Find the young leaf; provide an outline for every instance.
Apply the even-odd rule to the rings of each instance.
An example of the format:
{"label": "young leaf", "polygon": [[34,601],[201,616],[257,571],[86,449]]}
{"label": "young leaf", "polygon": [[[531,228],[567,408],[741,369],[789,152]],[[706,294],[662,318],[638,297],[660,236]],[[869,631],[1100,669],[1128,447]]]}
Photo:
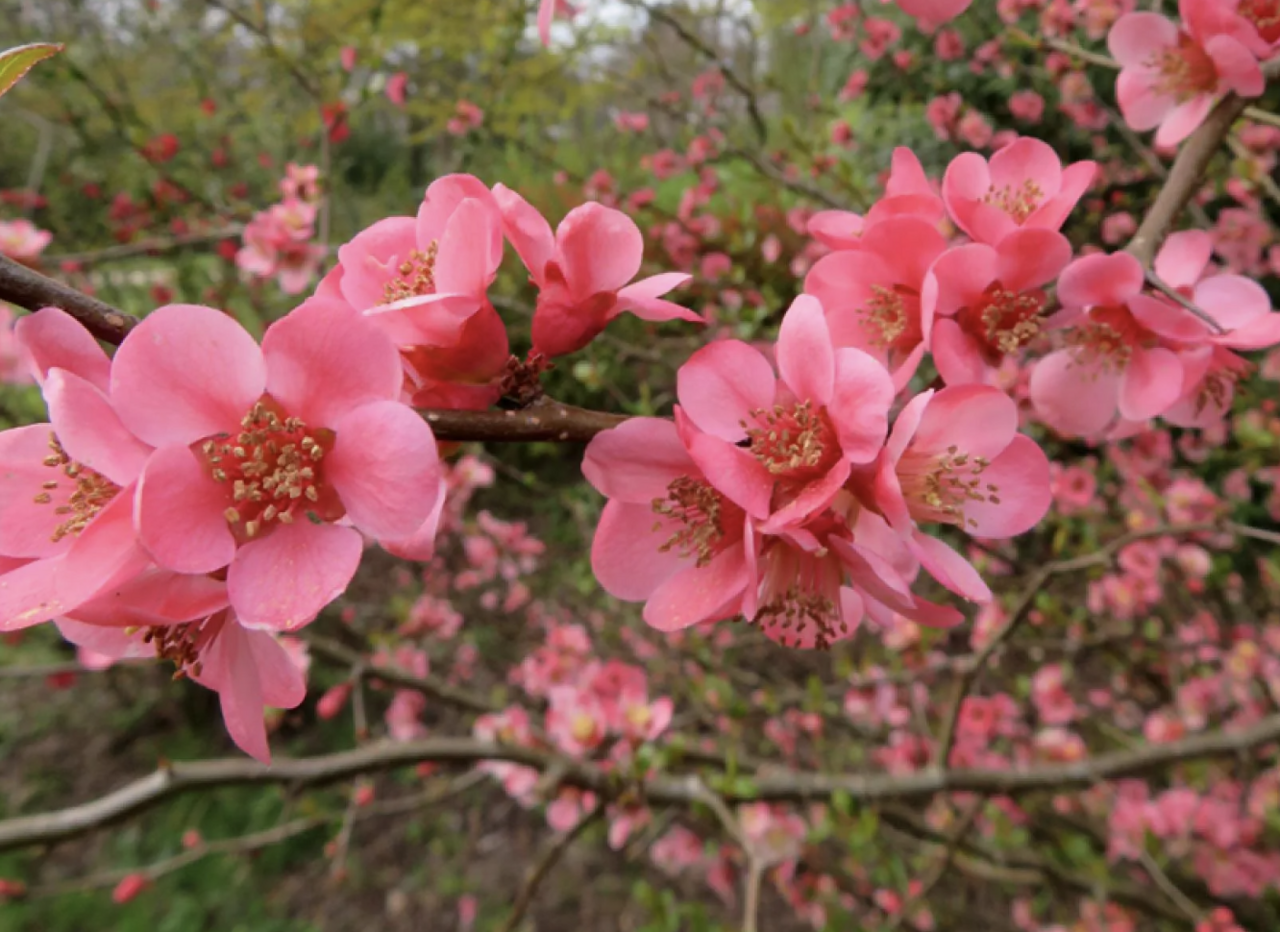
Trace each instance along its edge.
{"label": "young leaf", "polygon": [[14,85],[37,63],[63,50],[64,46],[60,44],[39,43],[16,47],[0,53],[0,97]]}

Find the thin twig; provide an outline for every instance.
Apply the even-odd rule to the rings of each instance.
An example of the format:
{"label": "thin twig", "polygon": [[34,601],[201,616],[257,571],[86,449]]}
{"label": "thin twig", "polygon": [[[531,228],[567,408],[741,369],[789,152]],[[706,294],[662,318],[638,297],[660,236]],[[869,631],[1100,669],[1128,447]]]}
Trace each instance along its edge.
{"label": "thin twig", "polygon": [[1166,873],[1149,853],[1144,848],[1140,854],[1140,859],[1144,867],[1156,884],[1187,916],[1191,920],[1196,923],[1202,922],[1204,916],[1203,912],[1174,884]]}
{"label": "thin twig", "polygon": [[516,898],[511,915],[501,928],[501,932],[514,932],[524,919],[541,884],[566,851],[605,811],[604,802],[599,802],[590,812],[584,815],[574,827],[560,837],[550,846],[527,876]]}
{"label": "thin twig", "polygon": [[742,927],[742,932],[757,932],[760,896],[764,869],[764,865],[762,861],[748,852],[748,869],[744,897],[744,907]]}
{"label": "thin twig", "polygon": [[84,325],[94,336],[109,343],[118,344],[137,323],[137,319],[99,300],[36,272],[0,255],[0,302],[8,302],[34,312],[47,306],[61,308]]}
{"label": "thin twig", "polygon": [[1227,332],[1214,318],[1179,292],[1160,279],[1153,269],[1146,269],[1145,276],[1147,283],[1156,290],[1189,312],[1207,326],[1215,333],[1220,335]]}

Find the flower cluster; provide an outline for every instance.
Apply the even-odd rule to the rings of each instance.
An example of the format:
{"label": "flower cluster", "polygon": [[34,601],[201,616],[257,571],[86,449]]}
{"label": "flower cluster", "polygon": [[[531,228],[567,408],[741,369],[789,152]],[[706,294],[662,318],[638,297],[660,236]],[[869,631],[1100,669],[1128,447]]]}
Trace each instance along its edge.
{"label": "flower cluster", "polygon": [[313,242],[316,235],[315,224],[321,198],[317,167],[288,164],[286,177],[280,181],[281,201],[258,213],[246,224],[242,235],[243,245],[235,255],[236,266],[253,280],[276,279],[281,290],[288,295],[302,294],[313,281],[326,255],[325,246]]}
{"label": "flower cluster", "polygon": [[0,220],[0,255],[21,263],[30,265],[38,261],[40,255],[52,240],[52,233],[40,229],[27,219]]}

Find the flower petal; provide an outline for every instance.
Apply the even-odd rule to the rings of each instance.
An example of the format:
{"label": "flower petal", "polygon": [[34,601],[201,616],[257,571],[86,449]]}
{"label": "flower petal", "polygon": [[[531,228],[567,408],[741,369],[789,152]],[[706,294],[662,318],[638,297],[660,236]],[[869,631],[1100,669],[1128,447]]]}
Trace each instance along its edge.
{"label": "flower petal", "polygon": [[152,312],[127,337],[113,358],[110,397],[124,425],[142,441],[157,447],[169,444],[188,444],[235,428],[252,405],[260,399],[266,384],[266,370],[261,351],[255,341],[232,317],[212,308],[193,305],[169,305]]}
{"label": "flower petal", "polygon": [[1160,348],[1147,349],[1135,348],[1123,377],[1119,399],[1119,411],[1121,416],[1129,420],[1141,421],[1158,416],[1174,404],[1182,394],[1183,370],[1177,355],[1168,349]]}
{"label": "flower petal", "polygon": [[644,248],[643,236],[633,220],[623,212],[589,201],[569,212],[559,225],[556,236],[557,250],[570,291],[575,299],[583,300],[600,293],[615,293],[632,280],[640,269]]}
{"label": "flower petal", "polygon": [[597,434],[590,442],[585,453],[582,468],[584,476],[602,495],[621,501],[647,505],[655,498],[665,498],[670,484],[677,478],[696,474],[698,469],[679,437],[675,426],[668,420],[656,418],[631,418],[613,428]]}
{"label": "flower petal", "polygon": [[643,615],[645,622],[658,630],[667,632],[680,630],[712,618],[729,603],[742,595],[744,589],[754,581],[749,579],[742,544],[735,544],[718,555],[705,567],[689,566],[669,578],[656,589],[647,601]]}
{"label": "flower petal", "polygon": [[892,377],[873,357],[856,349],[844,348],[836,352],[833,390],[827,409],[847,462],[858,464],[869,463],[877,456],[884,445],[888,430],[888,412],[896,393]]}
{"label": "flower petal", "polygon": [[326,480],[331,482],[355,527],[376,538],[396,539],[413,535],[434,509],[439,491],[440,466],[434,436],[422,417],[405,405],[395,401],[375,401],[354,409],[334,425],[335,444],[322,463]]}
{"label": "flower petal", "polygon": [[1052,500],[1048,458],[1040,447],[1028,437],[1018,433],[1000,455],[987,466],[980,478],[990,497],[969,501],[964,505],[965,531],[975,536],[987,538],[1006,538],[1021,534],[1038,524],[1047,512]]}
{"label": "flower petal", "polygon": [[72,372],[104,391],[108,389],[110,374],[110,361],[102,348],[83,325],[59,308],[49,307],[19,319],[13,327],[20,354],[33,378],[42,385],[48,371],[53,368],[59,368]]}
{"label": "flower petal", "polygon": [[226,485],[215,481],[189,448],[176,445],[157,449],[147,462],[138,481],[134,504],[134,519],[141,543],[157,564],[179,573],[210,573],[226,567],[235,556],[236,542],[225,515],[231,504],[231,495]]}
{"label": "flower petal", "polygon": [[636,602],[648,599],[662,583],[685,567],[693,566],[693,560],[680,554],[677,547],[662,549],[679,530],[680,525],[656,515],[650,505],[611,500],[605,506],[595,532],[591,553],[592,571],[600,585],[612,596],[625,601]]}
{"label": "flower petal", "polygon": [[[776,346],[776,359],[781,377],[799,401],[812,401],[817,406],[825,406],[831,397],[835,376],[835,357],[822,306],[816,298],[802,294],[796,298],[783,318]],[[869,357],[864,357],[871,365],[877,366]]]}
{"label": "flower petal", "polygon": [[759,351],[738,340],[715,341],[699,350],[677,371],[677,393],[680,403],[695,425],[706,432],[723,439],[736,442],[746,436],[742,423],[750,418],[753,412],[773,407],[777,382],[772,367]]}
{"label": "flower petal", "polygon": [[310,622],[327,605],[344,592],[359,566],[363,545],[360,533],[352,528],[301,521],[277,527],[264,537],[241,546],[230,566],[227,580],[230,599],[237,615],[245,626],[283,631],[293,630]]}
{"label": "flower petal", "polygon": [[49,372],[44,391],[54,432],[70,459],[103,475],[119,486],[130,485],[136,480],[152,450],[124,427],[107,397],[90,382],[62,369],[54,369]]}

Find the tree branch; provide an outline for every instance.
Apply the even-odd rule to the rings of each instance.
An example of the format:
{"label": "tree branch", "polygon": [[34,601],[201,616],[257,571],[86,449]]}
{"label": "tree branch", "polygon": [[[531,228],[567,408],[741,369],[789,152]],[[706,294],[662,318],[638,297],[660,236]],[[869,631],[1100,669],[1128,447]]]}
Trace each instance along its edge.
{"label": "tree branch", "polygon": [[81,323],[97,338],[109,343],[119,344],[139,320],[99,300],[43,275],[0,255],[0,299],[31,311],[47,307],[61,308]]}
{"label": "tree branch", "polygon": [[[269,766],[244,758],[172,763],[99,799],[65,809],[0,821],[0,851],[61,841],[120,821],[168,799],[192,791],[240,785],[304,787],[324,785],[364,774],[423,763],[472,764],[487,761],[513,762],[544,771],[553,766],[564,769],[562,782],[610,798],[625,792],[635,792],[653,805],[686,805],[706,801],[707,787],[698,775],[666,775],[629,785],[594,765],[533,749],[488,743],[465,738],[439,738],[403,743],[380,743],[353,750],[309,758],[281,759]],[[1236,756],[1280,738],[1279,713],[1239,731],[1203,734],[1175,742],[1110,753],[1064,765],[1005,770],[930,770],[907,774],[768,773],[745,782],[740,778],[719,792],[728,805],[755,801],[798,802],[822,800],[839,793],[856,802],[921,801],[943,792],[972,792],[987,795],[1007,795],[1086,788],[1099,782],[1144,774],[1185,761]]]}
{"label": "tree branch", "polygon": [[502,932],[515,932],[528,911],[540,885],[570,846],[595,822],[603,815],[605,808],[604,803],[600,802],[588,813],[584,814],[575,826],[559,838],[550,846],[527,876],[515,900],[513,912],[501,928]]}

